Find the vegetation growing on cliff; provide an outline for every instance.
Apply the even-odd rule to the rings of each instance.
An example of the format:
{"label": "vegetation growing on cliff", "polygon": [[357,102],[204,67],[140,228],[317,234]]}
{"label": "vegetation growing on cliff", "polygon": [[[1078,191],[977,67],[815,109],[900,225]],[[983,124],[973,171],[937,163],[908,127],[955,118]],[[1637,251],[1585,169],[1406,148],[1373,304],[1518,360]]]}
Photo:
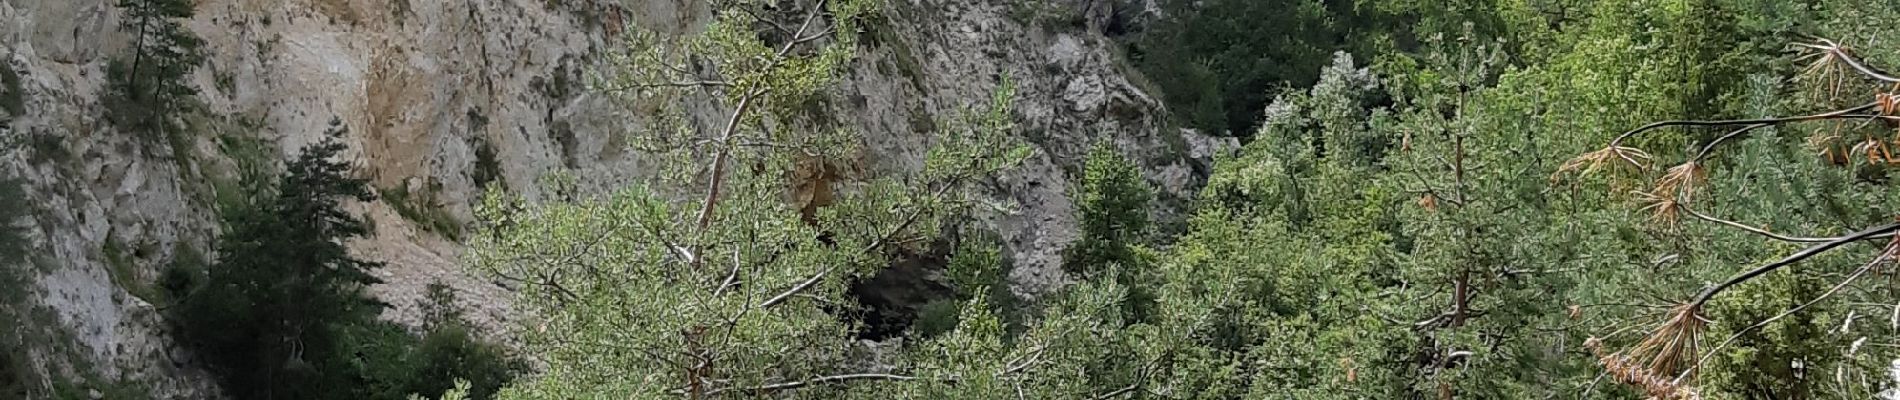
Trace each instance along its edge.
{"label": "vegetation growing on cliff", "polygon": [[[340,124],[264,183],[222,185],[217,193],[227,224],[207,257],[182,244],[155,287],[124,286],[161,307],[180,337],[237,398],[342,399],[451,398],[1244,399],[1631,399],[1874,398],[1899,394],[1891,374],[1900,355],[1900,191],[1891,174],[1900,161],[1900,81],[1895,8],[1850,1],[1690,0],[1660,2],[1543,0],[1297,2],[1265,0],[1163,1],[1157,15],[1111,17],[1132,25],[1129,59],[1154,80],[1180,124],[1245,137],[1245,146],[1221,157],[1176,233],[1149,218],[1159,199],[1140,168],[1106,144],[1066,166],[1079,233],[1063,252],[1067,285],[1023,299],[1008,288],[1011,262],[968,215],[1012,209],[986,193],[1033,152],[1015,142],[1015,85],[999,74],[992,97],[951,116],[911,116],[929,139],[924,162],[871,176],[860,169],[863,139],[820,113],[867,48],[858,36],[894,38],[879,0],[711,1],[708,25],[682,38],[631,29],[594,75],[593,96],[659,114],[627,139],[656,169],[656,179],[589,196],[572,175],[549,174],[549,195],[536,200],[505,192],[496,148],[475,144],[471,180],[492,184],[469,231],[434,204],[434,187],[383,191],[397,213],[469,245],[469,269],[517,290],[523,360],[474,334],[447,286],[431,286],[422,325],[411,330],[378,318],[388,307],[365,294],[381,264],[353,257],[343,244],[373,230],[344,206],[375,194],[341,159]],[[123,0],[132,51],[107,65],[106,119],[124,130],[182,145],[200,43],[183,28],[190,0]],[[30,200],[21,186],[0,178],[0,318],[24,322],[0,329],[0,397],[81,397],[91,376],[54,382],[24,342],[72,342],[37,337],[53,313],[19,306],[37,290],[21,275],[33,232],[19,226]],[[921,259],[941,260],[947,296],[931,299],[901,337],[875,337],[850,289],[893,265]],[[1005,14],[1046,33],[1090,28],[1092,15],[1055,2],[1018,1]],[[139,266],[126,253],[160,253],[157,243],[120,243],[108,233],[101,246],[109,280],[135,281]],[[33,162],[98,157],[87,143],[33,131]],[[269,146],[223,139],[249,178],[274,165]],[[18,76],[0,68],[0,112],[20,114]],[[924,51],[895,50],[896,70],[915,72]],[[717,118],[689,114],[680,101],[713,103]],[[552,133],[565,155],[580,143],[564,127]],[[130,383],[102,396],[138,395]]]}
{"label": "vegetation growing on cliff", "polygon": [[[646,150],[711,154],[710,166],[684,162],[662,182],[700,200],[680,207],[646,185],[594,200],[533,204],[491,195],[476,243],[478,270],[523,284],[523,301],[541,320],[522,332],[549,368],[502,392],[504,398],[1208,398],[1871,398],[1895,386],[1887,373],[1900,354],[1899,331],[1884,318],[1894,310],[1895,188],[1890,182],[1895,106],[1891,28],[1861,22],[1893,20],[1895,11],[1841,0],[1801,5],[1744,0],[1678,2],[1368,2],[1323,6],[1234,1],[1181,2],[1148,32],[1150,71],[1169,71],[1163,94],[1192,121],[1250,132],[1246,146],[1219,163],[1180,237],[1155,238],[1144,228],[1149,190],[1134,170],[1104,151],[1088,160],[1076,198],[1083,236],[1067,253],[1075,283],[1023,309],[1003,313],[988,292],[1007,262],[966,241],[946,272],[959,288],[953,319],[940,303],[896,354],[862,355],[840,286],[941,232],[938,218],[964,199],[953,183],[1005,171],[1011,156],[959,148],[961,131],[992,138],[1009,123],[1002,100],[967,130],[945,129],[945,144],[908,186],[872,179],[804,218],[782,193],[803,157],[834,158],[853,141],[791,129],[763,129],[790,109],[770,104],[817,92],[844,59],[864,2],[817,2],[823,7],[776,10],[734,3],[703,36],[680,43],[639,42],[608,72],[624,91],[687,90],[722,96],[735,111],[723,131],[662,135]],[[687,59],[666,49],[694,49],[716,69],[652,68]],[[1856,38],[1844,45],[1810,36]],[[1254,24],[1263,15],[1287,24]],[[671,70],[688,76],[633,73]]]}
{"label": "vegetation growing on cliff", "polygon": [[377,319],[386,306],[363,291],[379,280],[371,273],[383,265],[350,256],[343,242],[369,234],[363,221],[342,209],[344,202],[373,200],[367,181],[353,176],[351,165],[335,158],[345,147],[338,140],[348,131],[334,120],[320,142],[304,149],[267,193],[254,195],[255,203],[239,203],[226,211],[227,231],[218,239],[213,265],[174,264],[160,284],[176,302],[167,311],[182,340],[210,362],[231,395],[243,398],[309,399],[403,399],[412,394],[439,395],[457,379],[474,380],[474,398],[485,398],[523,367],[495,344],[476,339],[454,309],[453,293],[442,287],[432,290],[431,312],[419,337],[391,322]]}
{"label": "vegetation growing on cliff", "polygon": [[[18,272],[28,270],[30,243],[25,236],[25,228],[18,225],[18,221],[25,216],[24,209],[16,207],[6,207],[0,210],[0,289],[0,316],[10,321],[27,321],[24,308],[27,304],[26,299],[31,293],[26,290],[27,278]],[[40,372],[35,370],[30,359],[25,357],[26,339],[18,327],[0,331],[0,395],[23,398],[33,394]],[[7,204],[23,204],[25,200],[21,180],[0,173],[0,202]],[[0,147],[0,155],[11,150]]]}
{"label": "vegetation growing on cliff", "polygon": [[132,46],[128,54],[111,59],[107,66],[107,94],[102,97],[107,119],[122,129],[130,132],[151,143],[165,143],[177,147],[185,147],[183,138],[190,137],[184,125],[183,114],[196,106],[197,89],[187,78],[203,61],[203,41],[182,24],[194,14],[194,2],[187,0],[120,0],[116,5],[124,13],[121,29],[131,35]]}

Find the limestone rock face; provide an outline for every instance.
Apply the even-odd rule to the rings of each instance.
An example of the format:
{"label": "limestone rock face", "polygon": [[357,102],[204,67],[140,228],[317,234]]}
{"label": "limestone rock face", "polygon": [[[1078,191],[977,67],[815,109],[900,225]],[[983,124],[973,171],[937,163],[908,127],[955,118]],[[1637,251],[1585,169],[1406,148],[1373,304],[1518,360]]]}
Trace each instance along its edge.
{"label": "limestone rock face", "polygon": [[[485,183],[537,198],[547,198],[537,180],[551,171],[571,171],[583,192],[600,193],[647,177],[640,155],[624,148],[626,135],[640,135],[649,120],[585,89],[586,76],[629,26],[666,33],[690,32],[705,21],[704,2],[688,0],[480,0],[455,2],[408,0],[198,0],[189,29],[206,40],[207,60],[191,77],[208,112],[185,152],[136,139],[104,122],[101,103],[107,60],[125,53],[131,35],[118,29],[121,13],[110,0],[0,0],[0,60],[20,77],[19,95],[25,106],[16,116],[0,108],[0,138],[25,145],[0,157],[0,172],[25,178],[30,204],[0,206],[32,208],[32,238],[43,254],[32,266],[6,266],[30,279],[28,306],[43,310],[44,329],[70,344],[31,351],[50,370],[139,380],[161,397],[214,398],[217,390],[188,352],[173,344],[156,309],[141,294],[172,259],[207,249],[218,228],[212,183],[244,157],[233,142],[263,142],[268,158],[283,159],[318,138],[332,118],[350,127],[351,158],[380,188],[406,190],[411,200],[465,222]],[[1016,213],[985,212],[974,220],[1000,233],[1015,268],[1011,280],[1018,294],[1035,296],[1063,284],[1059,254],[1076,235],[1068,191],[1082,157],[1093,145],[1110,144],[1137,163],[1166,199],[1189,199],[1221,144],[1168,126],[1159,100],[1136,84],[1105,35],[1107,1],[889,0],[826,110],[864,136],[867,162],[874,172],[918,169],[935,132],[932,118],[953,116],[961,107],[983,103],[1006,78],[1017,86],[1016,137],[1038,150],[1029,162],[990,183],[990,196],[1019,205]],[[375,222],[377,239],[352,245],[364,257],[389,263],[375,292],[393,305],[389,318],[412,321],[424,286],[439,279],[461,289],[472,318],[499,331],[509,311],[507,291],[460,268],[460,245],[399,215],[389,203],[355,205]],[[717,103],[680,103],[695,117],[718,115]]]}

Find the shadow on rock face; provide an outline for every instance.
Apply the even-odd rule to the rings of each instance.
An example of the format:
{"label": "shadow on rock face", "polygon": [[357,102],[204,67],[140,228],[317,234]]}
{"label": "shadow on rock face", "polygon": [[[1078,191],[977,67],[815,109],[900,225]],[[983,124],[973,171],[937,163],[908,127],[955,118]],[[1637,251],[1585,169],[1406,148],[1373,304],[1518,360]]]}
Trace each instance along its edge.
{"label": "shadow on rock face", "polygon": [[935,246],[926,254],[904,254],[885,270],[854,283],[848,293],[856,302],[857,309],[842,317],[857,317],[864,325],[858,334],[859,339],[878,341],[902,336],[911,328],[923,307],[933,302],[956,298],[956,291],[943,275],[948,261],[948,246]]}

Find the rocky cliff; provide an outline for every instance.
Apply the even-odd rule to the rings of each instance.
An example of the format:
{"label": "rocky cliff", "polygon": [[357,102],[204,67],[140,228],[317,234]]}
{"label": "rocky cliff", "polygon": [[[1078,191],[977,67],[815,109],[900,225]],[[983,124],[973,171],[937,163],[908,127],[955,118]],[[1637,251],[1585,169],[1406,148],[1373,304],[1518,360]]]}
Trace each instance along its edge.
{"label": "rocky cliff", "polygon": [[[109,0],[0,0],[0,59],[18,84],[0,88],[0,101],[15,100],[18,110],[0,107],[0,135],[18,147],[0,158],[0,172],[25,179],[28,204],[0,204],[30,209],[31,240],[39,252],[31,264],[5,267],[28,282],[23,300],[5,304],[30,317],[7,328],[40,339],[20,355],[51,379],[81,379],[93,386],[130,381],[160,397],[202,398],[217,392],[187,353],[170,342],[150,294],[161,267],[182,259],[202,259],[218,228],[215,196],[249,165],[283,159],[317,138],[332,118],[350,126],[351,158],[384,190],[383,200],[358,207],[375,222],[377,239],[352,245],[366,258],[389,262],[376,293],[397,306],[389,317],[406,321],[424,285],[441,279],[461,288],[474,317],[491,326],[508,315],[506,290],[461,271],[455,232],[470,219],[470,203],[487,183],[543,199],[539,178],[552,171],[570,171],[584,192],[598,192],[644,178],[641,156],[624,148],[625,135],[640,135],[644,118],[586,90],[587,76],[628,27],[668,33],[689,32],[705,19],[704,2],[684,0],[479,0],[448,2],[405,0],[199,0],[188,28],[207,42],[208,60],[190,76],[203,104],[187,140],[156,144],[119,131],[102,119],[106,60],[125,54],[131,34],[119,29],[122,12]],[[1018,203],[1020,213],[977,216],[976,221],[999,232],[1015,265],[1012,281],[1019,294],[1035,295],[1062,283],[1058,254],[1075,235],[1068,190],[1082,154],[1095,144],[1108,143],[1138,163],[1167,199],[1190,196],[1220,142],[1169,127],[1160,104],[1119,61],[1115,43],[1102,34],[1118,2],[1090,0],[890,0],[868,30],[860,58],[820,111],[863,134],[871,170],[918,169],[937,117],[983,101],[1006,76],[1017,84],[1016,136],[1040,150],[1026,165],[990,183],[993,196]],[[702,114],[718,112],[718,105],[685,101],[678,105]]]}

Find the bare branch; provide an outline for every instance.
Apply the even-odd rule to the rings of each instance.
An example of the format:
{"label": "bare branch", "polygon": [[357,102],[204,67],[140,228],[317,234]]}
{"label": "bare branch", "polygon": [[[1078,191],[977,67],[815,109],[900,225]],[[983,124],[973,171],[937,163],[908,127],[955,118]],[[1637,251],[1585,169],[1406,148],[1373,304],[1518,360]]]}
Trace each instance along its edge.
{"label": "bare branch", "polygon": [[[1798,306],[1739,330],[1698,360],[1696,365],[1684,371],[1685,377],[1688,372],[1694,370],[1728,345],[1750,331],[1760,328],[1775,321],[1800,311],[1833,295],[1881,263],[1892,261],[1897,252],[1900,252],[1900,247],[1896,247],[1900,242],[1889,243],[1886,250],[1872,260],[1859,268],[1849,276],[1822,294]],[[1681,380],[1684,376],[1678,376],[1676,380]]]}
{"label": "bare branch", "polygon": [[[720,136],[721,145],[716,155],[709,180],[708,191],[697,220],[698,229],[702,234],[710,223],[718,202],[731,155],[731,144],[737,130],[745,115],[759,98],[769,93],[769,88],[762,86],[757,88],[747,89],[726,124]],[[784,44],[769,63],[761,71],[771,71],[783,62],[794,47],[802,42],[797,39]],[[802,37],[822,12],[826,2],[822,0],[815,4],[814,9],[791,37],[795,38]],[[694,268],[698,267],[700,263],[694,262]]]}
{"label": "bare branch", "polygon": [[776,305],[812,287],[833,270],[836,266],[828,266],[792,288],[775,296],[760,304],[759,308],[768,308]]}
{"label": "bare branch", "polygon": [[809,36],[799,37],[792,40],[788,45],[796,45],[812,41],[826,37],[835,32],[830,29],[826,29],[826,30]]}
{"label": "bare branch", "polygon": [[1825,113],[1801,116],[1777,118],[1734,120],[1673,120],[1650,123],[1623,133],[1619,135],[1611,141],[1611,148],[1619,147],[1623,141],[1637,134],[1654,129],[1673,126],[1728,126],[1766,124],[1771,125],[1787,123],[1826,119],[1839,119],[1863,111],[1875,108],[1879,103],[1874,101],[1860,106]]}
{"label": "bare branch", "polygon": [[1705,304],[1714,296],[1725,290],[1743,282],[1836,248],[1846,244],[1892,232],[1900,228],[1900,221],[1877,226],[1815,245],[1775,262],[1764,265],[1737,275],[1719,284],[1710,287],[1701,292],[1689,305],[1696,309]]}
{"label": "bare branch", "polygon": [[[727,392],[752,392],[757,393],[796,389],[810,386],[855,381],[911,381],[923,379],[918,377],[888,374],[866,373],[817,377],[807,380],[776,383],[750,387],[738,387],[720,388],[707,391],[703,394],[709,396]],[[687,394],[685,389],[676,389],[671,392],[677,395]]]}
{"label": "bare branch", "polygon": [[1039,363],[1045,349],[1043,345],[1038,345],[1032,352],[1021,360],[1012,360],[1005,363],[1006,369],[1000,372],[995,376],[1001,377],[1015,374],[1020,372],[1035,364]]}
{"label": "bare branch", "polygon": [[720,87],[729,87],[733,85],[730,82],[722,80],[688,80],[684,81],[629,84],[624,86],[608,89],[608,91],[620,91],[636,89],[669,88],[697,88]]}
{"label": "bare branch", "polygon": [[776,66],[796,45],[812,39],[799,40],[799,38],[805,38],[804,34],[812,25],[819,15],[823,13],[823,10],[827,3],[825,0],[820,0],[813,6],[813,10],[809,13],[796,32],[792,33],[790,37],[795,39],[783,45],[776,55],[775,59],[771,65]]}
{"label": "bare branch", "polygon": [[1712,152],[1715,147],[1727,141],[1741,136],[1753,130],[1765,127],[1772,126],[1772,124],[1763,123],[1761,124],[1753,124],[1726,134],[1711,141],[1704,146],[1692,160],[1692,162],[1699,162],[1705,160]]}
{"label": "bare branch", "polygon": [[[730,161],[731,152],[729,146],[722,146],[716,155],[708,184],[708,190],[697,218],[698,229],[703,232],[709,225],[720,196],[726,170]],[[751,108],[758,96],[763,95],[762,90],[752,90],[742,96],[734,112],[730,115],[721,135],[721,143],[729,143],[745,115]],[[694,265],[698,265],[697,260]]]}
{"label": "bare branch", "polygon": [[741,264],[740,256],[739,252],[735,250],[733,254],[731,266],[726,277],[720,285],[715,290],[713,294],[713,298],[718,298],[729,288],[737,285]]}
{"label": "bare branch", "polygon": [[[1698,219],[1742,230],[1776,240],[1797,243],[1823,243],[1838,240],[1843,237],[1807,237],[1787,236],[1778,234],[1737,222],[1719,218],[1700,213],[1690,208],[1684,207],[1683,211]],[[1894,232],[1865,238],[1870,239],[1894,237]]]}
{"label": "bare branch", "polygon": [[737,9],[751,17],[756,22],[767,24],[782,34],[794,34],[791,30],[780,24],[766,17],[761,15],[753,8],[740,5],[722,4],[716,1],[708,1],[707,3],[717,9]]}

